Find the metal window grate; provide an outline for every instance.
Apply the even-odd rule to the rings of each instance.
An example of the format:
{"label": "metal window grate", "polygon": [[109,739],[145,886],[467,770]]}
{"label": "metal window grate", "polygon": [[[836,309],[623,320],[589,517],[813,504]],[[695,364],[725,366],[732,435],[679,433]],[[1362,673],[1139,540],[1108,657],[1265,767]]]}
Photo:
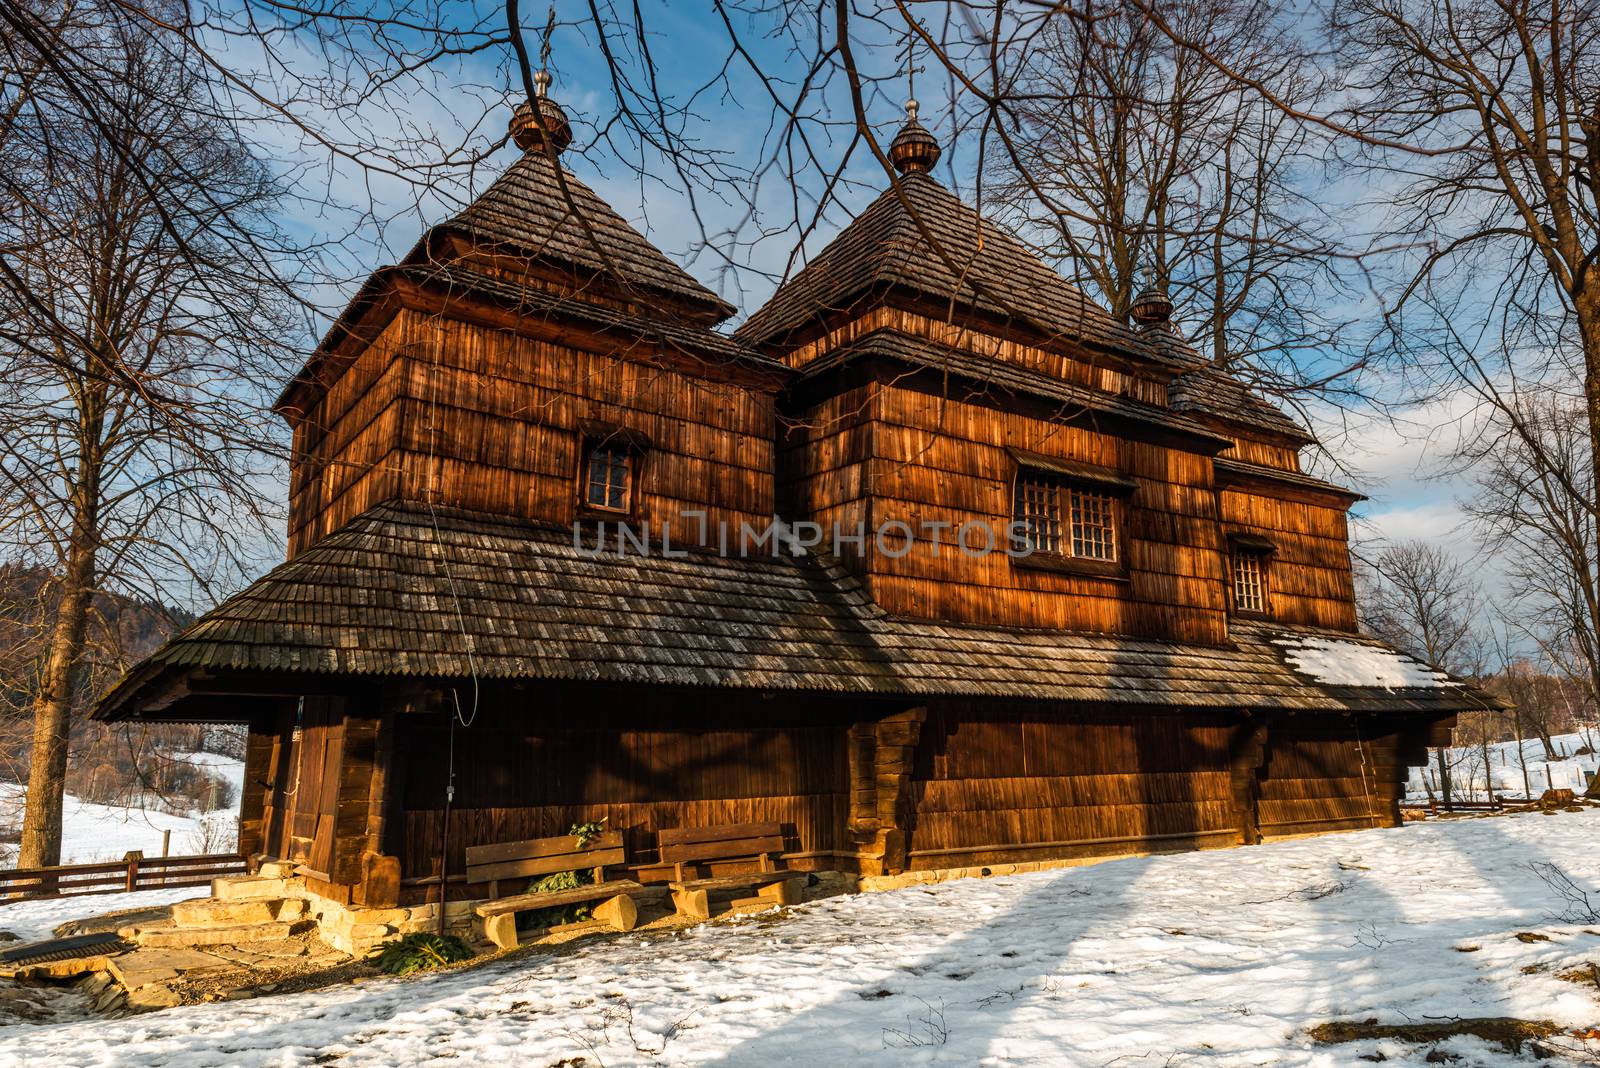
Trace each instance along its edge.
{"label": "metal window grate", "polygon": [[1074,487],[1069,489],[1072,530],[1072,556],[1105,561],[1114,561],[1118,558],[1114,521],[1114,502],[1111,496]]}
{"label": "metal window grate", "polygon": [[1234,554],[1234,596],[1236,611],[1265,613],[1266,607],[1265,572],[1267,559],[1263,552],[1247,550],[1236,550]]}
{"label": "metal window grate", "polygon": [[1112,561],[1117,560],[1117,541],[1115,525],[1115,499],[1110,495],[1063,483],[1055,479],[1032,474],[1022,474],[1017,478],[1013,518],[1023,525],[1020,547],[1036,552],[1052,553],[1093,560]]}
{"label": "metal window grate", "polygon": [[1051,480],[1025,475],[1019,477],[1016,484],[1015,518],[1024,525],[1024,547],[1036,552],[1061,553],[1063,524],[1058,486]]}

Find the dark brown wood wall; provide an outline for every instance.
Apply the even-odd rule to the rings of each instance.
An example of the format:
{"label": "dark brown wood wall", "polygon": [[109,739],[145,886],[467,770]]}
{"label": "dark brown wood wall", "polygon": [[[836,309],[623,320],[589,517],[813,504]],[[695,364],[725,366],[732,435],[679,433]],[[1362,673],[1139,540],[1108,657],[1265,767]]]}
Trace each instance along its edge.
{"label": "dark brown wood wall", "polygon": [[909,854],[912,869],[936,869],[1020,860],[1037,860],[1235,843],[1240,823],[1234,808],[1229,766],[1230,717],[1081,711],[1041,705],[998,708],[974,702],[932,704],[917,749],[912,789],[915,804]]}
{"label": "dark brown wood wall", "polygon": [[[521,714],[508,707],[485,711],[483,719],[455,731],[456,795],[450,816],[450,871],[461,873],[467,846],[564,834],[573,824],[604,818],[608,828],[623,831],[631,864],[655,867],[657,830],[768,821],[784,824],[789,865],[800,869],[848,867],[833,854],[855,850],[843,835],[849,800],[845,724],[814,713],[802,720],[785,701],[752,693],[714,698],[670,695],[592,696],[537,704]],[[448,728],[436,717],[399,717],[397,747],[406,769],[400,854],[403,874],[412,877],[435,871],[443,830]]]}
{"label": "dark brown wood wall", "polygon": [[[640,467],[640,517],[657,531],[671,521],[675,544],[691,544],[705,528],[708,543],[716,544],[718,524],[763,526],[773,511],[774,414],[771,391],[720,379],[714,367],[704,376],[648,361],[648,352],[591,351],[474,323],[403,309],[296,425],[290,525],[292,554],[382,500],[401,498],[559,524],[572,522],[577,504],[579,455],[586,422],[620,426],[650,439]],[[681,513],[705,510],[704,523]]]}
{"label": "dark brown wood wall", "polygon": [[1267,837],[1394,825],[1399,823],[1398,801],[1403,797],[1408,758],[1425,759],[1425,751],[1411,744],[1407,733],[1363,717],[1296,717],[1277,719],[1269,730],[1264,763],[1260,778],[1260,830]]}
{"label": "dark brown wood wall", "polygon": [[1244,533],[1267,537],[1277,548],[1271,563],[1269,582],[1272,621],[1317,626],[1354,632],[1357,628],[1351,559],[1348,544],[1348,519],[1343,507],[1268,496],[1262,491],[1227,488],[1218,493],[1222,524],[1226,534]]}

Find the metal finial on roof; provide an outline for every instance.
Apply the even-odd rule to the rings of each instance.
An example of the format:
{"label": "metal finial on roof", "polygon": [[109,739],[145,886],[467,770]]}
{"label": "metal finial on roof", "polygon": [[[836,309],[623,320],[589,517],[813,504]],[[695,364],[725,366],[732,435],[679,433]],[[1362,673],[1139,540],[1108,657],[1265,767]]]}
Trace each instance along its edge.
{"label": "metal finial on roof", "polygon": [[903,174],[910,173],[924,173],[934,168],[943,152],[937,140],[918,120],[919,103],[914,97],[906,102],[907,121],[890,144],[888,155],[895,168]]}
{"label": "metal finial on roof", "polygon": [[1166,324],[1170,321],[1174,306],[1164,287],[1153,282],[1143,288],[1130,304],[1130,315],[1134,322],[1142,327],[1148,327]]}
{"label": "metal finial on roof", "polygon": [[517,146],[525,152],[533,150],[543,152],[546,141],[558,156],[572,141],[571,126],[562,108],[547,93],[553,80],[547,69],[541,69],[534,74],[535,96],[533,102],[525,101],[516,108],[510,123],[510,132]]}

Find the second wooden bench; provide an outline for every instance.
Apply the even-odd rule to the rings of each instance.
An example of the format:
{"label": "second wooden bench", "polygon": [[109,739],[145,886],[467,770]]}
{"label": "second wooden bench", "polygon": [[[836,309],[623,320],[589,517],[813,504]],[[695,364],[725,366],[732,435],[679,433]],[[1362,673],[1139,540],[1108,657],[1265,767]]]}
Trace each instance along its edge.
{"label": "second wooden bench", "polygon": [[[779,823],[754,823],[664,830],[657,833],[661,861],[674,865],[674,878],[670,885],[677,913],[696,919],[709,919],[709,895],[731,891],[754,890],[758,898],[782,905],[797,904],[807,880],[806,873],[777,870],[774,858],[783,851],[784,842]],[[758,871],[698,879],[701,869],[712,861],[755,862]]]}

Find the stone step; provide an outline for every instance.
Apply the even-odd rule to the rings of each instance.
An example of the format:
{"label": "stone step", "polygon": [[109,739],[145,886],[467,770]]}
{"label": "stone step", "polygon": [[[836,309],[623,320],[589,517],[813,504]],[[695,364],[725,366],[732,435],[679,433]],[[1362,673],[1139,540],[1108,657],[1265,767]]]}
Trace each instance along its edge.
{"label": "stone step", "polygon": [[220,877],[212,880],[211,897],[220,900],[277,899],[302,897],[304,893],[304,880],[300,878],[279,878],[247,875]]}
{"label": "stone step", "polygon": [[185,928],[228,927],[250,924],[300,920],[306,916],[307,903],[299,899],[247,898],[233,900],[208,898],[175,903],[171,908],[171,919],[176,926]]}
{"label": "stone step", "polygon": [[130,928],[127,936],[142,946],[153,948],[175,948],[216,945],[235,945],[266,941],[287,940],[294,932],[295,924],[288,922],[271,922],[215,927],[183,928],[179,927]]}
{"label": "stone step", "polygon": [[279,909],[285,902],[276,899],[254,898],[238,900],[200,899],[175,903],[172,907],[171,917],[175,925],[182,928],[199,927],[223,927],[276,922],[279,918]]}

